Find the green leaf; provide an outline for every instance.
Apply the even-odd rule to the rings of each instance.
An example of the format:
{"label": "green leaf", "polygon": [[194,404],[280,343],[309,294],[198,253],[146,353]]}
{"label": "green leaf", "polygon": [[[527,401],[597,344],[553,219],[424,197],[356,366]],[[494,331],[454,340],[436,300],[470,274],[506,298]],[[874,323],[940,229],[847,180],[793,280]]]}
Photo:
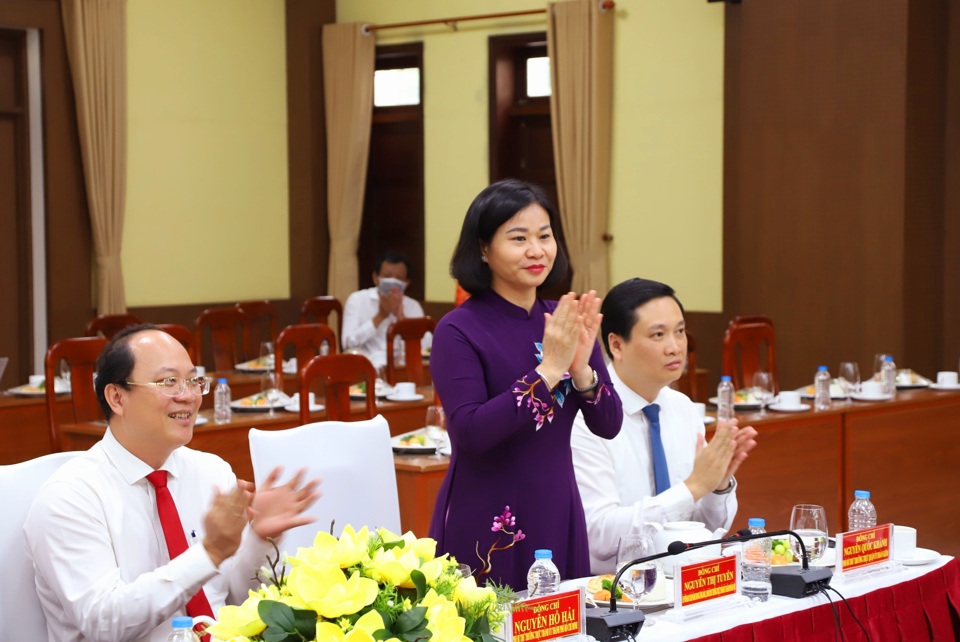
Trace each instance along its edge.
{"label": "green leaf", "polygon": [[396,540],[388,543],[382,543],[381,547],[383,551],[388,551],[394,548],[401,547],[405,545],[405,540]]}
{"label": "green leaf", "polygon": [[419,603],[425,596],[427,592],[427,584],[425,576],[419,569],[413,569],[410,574],[411,579],[415,586],[416,590],[416,602]]}
{"label": "green leaf", "polygon": [[302,640],[313,640],[316,636],[316,623],[317,615],[314,611],[302,609],[294,609],[280,602],[268,600],[262,600],[258,605],[258,613],[261,619],[267,626],[262,635],[265,642],[298,642]]}
{"label": "green leaf", "polygon": [[404,612],[398,617],[394,628],[397,633],[403,633],[412,631],[425,626],[425,615],[427,611],[426,607],[418,606]]}

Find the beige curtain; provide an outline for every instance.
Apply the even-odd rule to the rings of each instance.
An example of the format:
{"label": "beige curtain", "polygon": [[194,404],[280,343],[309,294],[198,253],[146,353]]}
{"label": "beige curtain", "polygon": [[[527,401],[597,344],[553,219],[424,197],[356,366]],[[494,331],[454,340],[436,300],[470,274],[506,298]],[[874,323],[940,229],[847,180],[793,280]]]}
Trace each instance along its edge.
{"label": "beige curtain", "polygon": [[328,210],[330,245],[328,291],[342,301],[358,287],[357,251],[361,224],[371,129],[375,56],[375,37],[363,35],[360,24],[328,24],[323,27],[322,38],[327,142]]}
{"label": "beige curtain", "polygon": [[600,11],[598,0],[572,0],[548,4],[548,48],[551,65],[552,87],[551,105],[553,141],[560,210],[574,272],[572,289],[578,293],[594,288],[603,296],[609,287],[609,273],[607,239],[609,205],[612,87],[613,11]]}
{"label": "beige curtain", "polygon": [[61,0],[62,15],[75,96],[82,157],[96,262],[97,314],[126,313],[122,270],[120,258],[125,204],[126,158],[126,0]]}

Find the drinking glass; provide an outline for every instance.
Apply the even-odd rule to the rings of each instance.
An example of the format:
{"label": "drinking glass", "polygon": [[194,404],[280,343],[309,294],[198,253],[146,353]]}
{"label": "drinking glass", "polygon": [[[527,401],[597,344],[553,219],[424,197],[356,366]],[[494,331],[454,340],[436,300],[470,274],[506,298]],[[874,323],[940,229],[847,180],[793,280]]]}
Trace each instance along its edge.
{"label": "drinking glass", "polygon": [[440,459],[444,458],[440,450],[446,445],[447,437],[444,409],[440,406],[429,406],[426,411],[426,419],[425,421],[427,437],[436,445],[435,458]]}
{"label": "drinking glass", "polygon": [[260,346],[260,361],[263,366],[267,368],[273,369],[275,364],[274,361],[274,344],[270,341],[263,341]]}
{"label": "drinking glass", "polygon": [[[639,602],[655,586],[657,578],[657,565],[651,561],[633,565],[624,572],[620,579],[620,587],[626,595],[630,597],[633,602],[634,609],[640,609]],[[620,537],[617,553],[617,568],[618,572],[625,564],[635,559],[655,554],[653,541],[650,537],[642,534],[629,534]]]}
{"label": "drinking glass", "polygon": [[272,418],[275,414],[274,406],[278,403],[280,394],[279,385],[276,374],[272,370],[261,374],[261,392],[267,403],[268,407],[268,416]]}
{"label": "drinking glass", "polygon": [[860,383],[860,376],[858,364],[855,362],[843,362],[840,364],[839,375],[840,381],[847,403],[852,403],[852,395],[859,393]]}
{"label": "drinking glass", "polygon": [[773,382],[771,373],[763,371],[758,371],[754,373],[752,381],[752,390],[760,405],[759,416],[765,416],[765,404],[773,395]]}
{"label": "drinking glass", "polygon": [[[793,506],[790,523],[790,529],[797,533],[803,541],[810,562],[820,559],[826,551],[828,530],[825,510],[821,505],[803,504]],[[796,558],[801,560],[802,552],[799,544],[792,537],[789,544]]]}

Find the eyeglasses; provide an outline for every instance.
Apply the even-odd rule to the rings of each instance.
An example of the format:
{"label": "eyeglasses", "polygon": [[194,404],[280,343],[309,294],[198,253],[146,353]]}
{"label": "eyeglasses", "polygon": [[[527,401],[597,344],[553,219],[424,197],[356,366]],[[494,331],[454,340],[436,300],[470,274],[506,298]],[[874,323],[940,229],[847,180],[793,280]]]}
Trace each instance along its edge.
{"label": "eyeglasses", "polygon": [[203,376],[199,376],[191,379],[187,379],[180,377],[169,377],[156,382],[138,382],[126,381],[126,385],[149,386],[154,386],[159,388],[164,395],[174,397],[182,395],[188,386],[192,393],[199,395],[204,395],[208,393],[210,389],[211,379]]}

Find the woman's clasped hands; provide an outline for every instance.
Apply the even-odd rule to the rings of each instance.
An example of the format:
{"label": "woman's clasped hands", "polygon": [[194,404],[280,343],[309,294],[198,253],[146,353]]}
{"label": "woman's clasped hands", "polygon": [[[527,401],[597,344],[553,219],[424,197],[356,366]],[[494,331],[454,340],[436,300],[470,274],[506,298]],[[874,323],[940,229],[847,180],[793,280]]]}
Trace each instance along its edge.
{"label": "woman's clasped hands", "polygon": [[582,389],[590,388],[593,382],[593,370],[589,364],[589,359],[594,348],[602,317],[599,311],[601,302],[595,291],[591,290],[578,298],[577,293],[569,292],[561,297],[553,313],[546,313],[543,343],[543,359],[537,370],[552,389],[562,380],[564,374],[569,372],[575,387]]}

